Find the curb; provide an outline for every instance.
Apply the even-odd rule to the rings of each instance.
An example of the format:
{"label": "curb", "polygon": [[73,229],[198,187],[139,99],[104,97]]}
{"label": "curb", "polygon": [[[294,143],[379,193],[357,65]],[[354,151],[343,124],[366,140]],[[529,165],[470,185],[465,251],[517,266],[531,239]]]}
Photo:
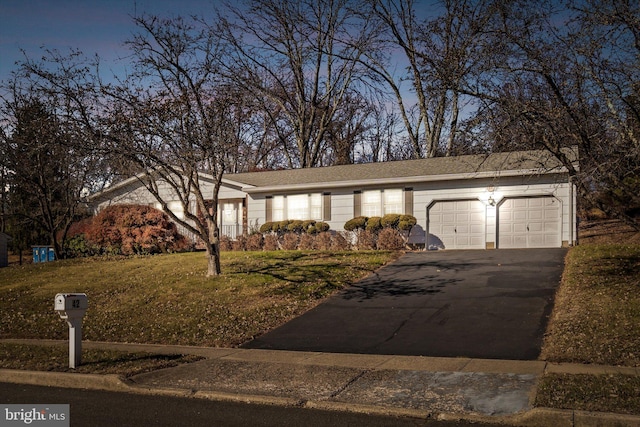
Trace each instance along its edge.
{"label": "curb", "polygon": [[[337,354],[318,352],[291,352],[276,350],[267,350],[170,345],[89,341],[82,341],[83,348],[108,349],[123,351],[138,351],[159,354],[190,354],[197,355],[210,359],[240,360],[250,362],[268,362],[278,363],[283,361],[274,359],[274,355],[285,354],[287,363],[306,364],[313,365],[317,364],[324,365],[328,363],[335,365],[349,367],[361,367],[365,364],[373,369],[387,369],[412,370],[416,369],[434,371],[530,373],[541,374],[567,374],[606,375],[617,374],[635,376],[640,376],[640,367],[627,367],[544,361],[539,360],[531,361],[436,357],[350,354],[342,353]],[[8,343],[51,346],[68,344],[68,340],[20,339],[0,339],[0,343]],[[328,356],[339,358],[342,362],[319,360]],[[392,364],[391,360],[409,360],[409,365],[400,362]],[[368,363],[364,360],[376,358],[380,360]],[[505,363],[512,364],[505,371]]]}
{"label": "curb", "polygon": [[160,395],[187,398],[194,398],[255,404],[305,408],[341,412],[349,412],[404,417],[426,420],[447,421],[452,422],[461,421],[490,424],[502,426],[539,427],[597,427],[631,427],[640,425],[640,416],[547,408],[535,408],[515,415],[503,416],[445,413],[434,413],[427,411],[414,409],[374,406],[350,403],[325,401],[304,401],[283,397],[259,395],[238,394],[223,392],[166,388],[151,388],[138,385],[115,374],[87,374],[29,371],[0,369],[0,381],[9,383],[108,391],[152,395]]}

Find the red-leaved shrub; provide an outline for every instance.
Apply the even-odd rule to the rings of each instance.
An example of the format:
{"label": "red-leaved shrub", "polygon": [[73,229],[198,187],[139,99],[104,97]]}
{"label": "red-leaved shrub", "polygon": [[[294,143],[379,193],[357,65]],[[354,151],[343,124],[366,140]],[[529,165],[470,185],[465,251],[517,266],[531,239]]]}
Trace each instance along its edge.
{"label": "red-leaved shrub", "polygon": [[94,217],[89,228],[85,234],[87,240],[93,245],[99,247],[102,253],[127,255],[138,254],[149,254],[182,250],[188,248],[188,243],[185,238],[178,233],[175,224],[171,222],[166,214],[152,207],[140,205],[114,205],[104,209]]}
{"label": "red-leaved shrub", "polygon": [[249,251],[259,251],[263,249],[264,241],[262,234],[256,233],[249,235],[246,240],[246,250]]}
{"label": "red-leaved shrub", "polygon": [[298,247],[301,250],[312,250],[314,249],[315,241],[315,236],[311,234],[305,234],[307,233],[300,235],[300,239]]}
{"label": "red-leaved shrub", "polygon": [[331,249],[331,250],[338,251],[343,251],[348,250],[352,247],[348,241],[343,233],[336,233],[332,236]]}
{"label": "red-leaved shrub", "polygon": [[279,246],[278,237],[272,234],[268,234],[264,236],[264,245],[263,247],[265,251],[273,251],[278,250]]}
{"label": "red-leaved shrub", "polygon": [[291,232],[289,232],[284,234],[282,241],[282,249],[285,250],[296,250],[298,246],[299,239],[299,235],[295,233]]}
{"label": "red-leaved shrub", "polygon": [[327,250],[331,249],[332,241],[332,234],[329,232],[324,231],[316,235],[315,249],[320,250]]}
{"label": "red-leaved shrub", "polygon": [[220,251],[231,251],[232,249],[232,243],[231,239],[227,236],[223,235],[224,236],[220,236],[219,243]]}
{"label": "red-leaved shrub", "polygon": [[402,236],[398,230],[394,228],[389,228],[384,228],[378,233],[377,248],[381,250],[400,250],[405,246],[405,242]]}

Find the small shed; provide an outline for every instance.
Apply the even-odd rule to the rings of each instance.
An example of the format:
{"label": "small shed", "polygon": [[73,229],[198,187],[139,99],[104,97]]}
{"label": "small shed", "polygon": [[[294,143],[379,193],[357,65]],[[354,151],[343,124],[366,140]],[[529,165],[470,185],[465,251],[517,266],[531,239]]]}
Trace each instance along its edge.
{"label": "small shed", "polygon": [[11,239],[12,238],[8,235],[0,232],[0,268],[9,266],[8,265],[8,243]]}

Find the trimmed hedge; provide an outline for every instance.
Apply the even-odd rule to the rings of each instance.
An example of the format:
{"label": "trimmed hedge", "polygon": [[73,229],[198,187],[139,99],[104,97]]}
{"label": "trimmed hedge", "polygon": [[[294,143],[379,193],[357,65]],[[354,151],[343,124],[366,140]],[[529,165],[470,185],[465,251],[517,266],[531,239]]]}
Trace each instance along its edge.
{"label": "trimmed hedge", "polygon": [[415,217],[411,215],[392,214],[388,214],[381,217],[374,217],[358,216],[346,222],[344,226],[345,230],[350,231],[367,230],[371,232],[378,232],[384,228],[390,228],[402,231],[409,231],[418,223]]}
{"label": "trimmed hedge", "polygon": [[316,234],[328,231],[330,228],[329,224],[320,221],[308,220],[303,221],[301,220],[283,220],[285,221],[267,222],[261,225],[259,229],[260,233],[266,234],[275,233],[279,235],[283,235],[288,232],[299,234]]}
{"label": "trimmed hedge", "polygon": [[413,215],[388,214],[381,217],[374,217],[358,216],[346,222],[344,226],[345,230],[355,234],[353,240],[358,249],[366,250],[373,249],[378,249],[393,250],[402,249],[407,243],[407,237],[411,230],[417,223],[416,219]]}

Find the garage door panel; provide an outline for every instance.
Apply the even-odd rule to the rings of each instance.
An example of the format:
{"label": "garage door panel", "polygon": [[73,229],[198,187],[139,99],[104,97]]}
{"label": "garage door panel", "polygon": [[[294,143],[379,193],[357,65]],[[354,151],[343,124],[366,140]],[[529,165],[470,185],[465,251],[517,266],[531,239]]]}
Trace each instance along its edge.
{"label": "garage door panel", "polygon": [[515,236],[512,238],[513,246],[517,248],[526,247],[527,240],[526,237],[522,236]]}
{"label": "garage door panel", "polygon": [[459,234],[461,236],[467,235],[470,231],[470,227],[467,225],[460,225],[455,227],[455,233]]}
{"label": "garage door panel", "polygon": [[484,206],[482,206],[482,211],[472,212],[470,220],[470,223],[475,224],[480,224],[480,223],[484,224],[486,215],[484,208]]}
{"label": "garage door panel", "polygon": [[557,209],[546,209],[544,213],[544,219],[547,220],[552,219],[556,219],[558,214]]}
{"label": "garage door panel", "polygon": [[551,234],[555,235],[553,237],[558,236],[561,230],[559,221],[555,222],[546,222],[545,232]]}
{"label": "garage door panel", "polygon": [[553,197],[545,196],[543,197],[505,199],[498,209],[498,248],[504,248],[561,247],[561,204]]}
{"label": "garage door panel", "polygon": [[516,208],[520,210],[515,210],[509,213],[512,221],[523,221],[527,219],[528,218],[527,211],[523,208]]}
{"label": "garage door panel", "polygon": [[485,236],[483,235],[482,237],[478,236],[472,236],[471,239],[470,245],[472,248],[476,248],[485,249],[486,247]]}
{"label": "garage door panel", "polygon": [[527,231],[527,225],[523,223],[511,223],[513,224],[509,224],[509,230],[513,233],[526,233]]}
{"label": "garage door panel", "polygon": [[474,235],[480,235],[484,236],[485,227],[484,224],[472,224],[470,227],[470,232]]}
{"label": "garage door panel", "polygon": [[471,201],[439,201],[429,208],[429,238],[428,245],[429,249],[485,249],[485,219],[486,213],[484,204],[476,200]]}
{"label": "garage door panel", "polygon": [[529,237],[528,241],[529,247],[543,247],[547,244],[548,240],[543,236],[538,235],[534,235]]}
{"label": "garage door panel", "polygon": [[545,213],[544,211],[536,210],[532,210],[528,212],[528,218],[530,221],[541,220],[545,218]]}
{"label": "garage door panel", "polygon": [[544,226],[544,224],[540,223],[533,222],[529,222],[526,230],[532,233],[542,233],[545,231]]}
{"label": "garage door panel", "polygon": [[544,206],[545,204],[546,199],[540,198],[533,198],[529,199],[522,199],[522,203],[520,206],[528,208],[538,208]]}
{"label": "garage door panel", "polygon": [[546,236],[545,237],[545,247],[554,247],[551,245],[557,244],[557,242],[558,238],[554,235],[553,236],[549,235],[548,235]]}

